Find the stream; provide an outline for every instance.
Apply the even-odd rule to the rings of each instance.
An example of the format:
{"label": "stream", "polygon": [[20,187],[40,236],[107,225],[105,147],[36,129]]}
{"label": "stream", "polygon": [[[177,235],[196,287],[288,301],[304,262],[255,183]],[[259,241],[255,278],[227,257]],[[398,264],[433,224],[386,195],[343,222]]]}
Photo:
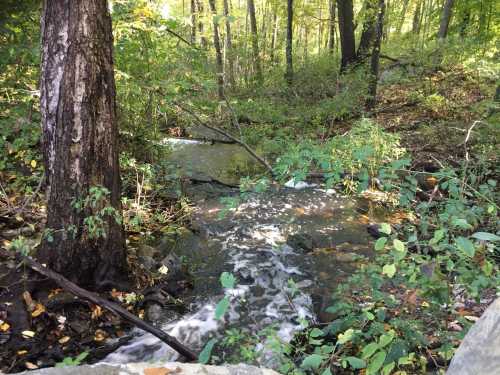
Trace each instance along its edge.
{"label": "stream", "polygon": [[[289,341],[301,327],[304,318],[314,322],[323,320],[321,310],[329,306],[331,293],[340,282],[351,273],[357,262],[370,257],[372,242],[367,230],[366,202],[344,197],[333,190],[326,190],[318,186],[304,186],[273,188],[264,193],[252,195],[221,217],[221,211],[224,207],[220,200],[227,187],[220,192],[212,187],[216,180],[225,184],[237,182],[240,177],[256,167],[253,161],[237,144],[209,144],[185,140],[165,140],[172,148],[171,161],[183,175],[198,176],[197,180],[208,181],[193,186],[191,194],[195,208],[192,220],[194,232],[189,232],[176,243],[176,253],[193,265],[194,287],[192,291],[193,300],[189,307],[190,312],[178,319],[170,320],[166,317],[158,325],[190,348],[201,350],[209,338],[223,339],[226,329],[237,328],[247,335],[254,335],[272,324],[280,340]],[[170,361],[179,358],[175,352],[152,335],[136,329],[132,341],[107,357],[104,362],[119,363],[145,361]],[[259,363],[271,367],[275,365],[272,354],[266,348],[266,342],[261,342],[255,348],[259,353]],[[222,319],[215,320],[215,306],[225,294],[231,301],[229,309]],[[218,278],[224,270],[237,277],[234,289],[224,290]]]}

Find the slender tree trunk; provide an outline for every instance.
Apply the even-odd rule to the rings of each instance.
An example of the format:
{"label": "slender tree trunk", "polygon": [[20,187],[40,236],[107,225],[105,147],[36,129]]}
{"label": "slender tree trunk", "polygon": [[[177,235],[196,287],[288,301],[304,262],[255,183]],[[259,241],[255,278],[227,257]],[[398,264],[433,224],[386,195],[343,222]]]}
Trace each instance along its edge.
{"label": "slender tree trunk", "polygon": [[[48,195],[46,233],[37,255],[41,262],[46,263],[50,268],[77,283],[92,288],[99,288],[107,283],[127,279],[127,270],[124,231],[121,222],[121,188],[118,159],[118,131],[116,118],[115,87],[113,64],[113,42],[111,21],[106,0],[45,0],[41,22],[42,46],[42,57],[40,85],[43,140],[43,150]],[[103,195],[97,199],[96,187]],[[95,204],[86,203],[92,200]]]}
{"label": "slender tree trunk", "polygon": [[251,40],[252,46],[253,60],[253,64],[254,72],[258,81],[262,81],[262,73],[259,50],[257,25],[254,0],[247,0],[248,6],[248,12],[250,20]]}
{"label": "slender tree trunk", "polygon": [[196,42],[197,20],[196,19],[196,2],[195,0],[191,0],[191,43],[194,45]]}
{"label": "slender tree trunk", "polygon": [[285,76],[286,80],[290,85],[293,81],[293,56],[292,52],[293,42],[293,0],[287,0],[287,27],[286,50],[286,71]]}
{"label": "slender tree trunk", "polygon": [[228,0],[223,0],[224,14],[226,18],[226,52],[228,64],[227,75],[228,82],[231,86],[235,86],[234,63],[234,53],[232,45],[231,24],[229,18],[230,14],[229,13],[229,7]]}
{"label": "slender tree trunk", "polygon": [[344,71],[348,66],[350,64],[355,61],[356,57],[354,29],[353,16],[353,4],[352,0],[337,0],[338,13],[340,37],[341,51],[342,58],[341,59],[341,71]]}
{"label": "slender tree trunk", "polygon": [[403,5],[400,17],[396,31],[398,35],[401,34],[402,29],[404,24],[405,19],[407,10],[409,4],[409,0],[403,0]]}
{"label": "slender tree trunk", "polygon": [[221,47],[219,33],[219,27],[218,22],[216,18],[217,13],[216,9],[215,0],[209,0],[209,5],[213,18],[213,38],[214,46],[216,54],[216,69],[218,92],[218,96],[220,100],[224,100],[224,81],[223,60]]}
{"label": "slender tree trunk", "polygon": [[422,8],[422,0],[418,0],[416,3],[415,11],[414,13],[412,27],[412,32],[417,35],[420,33],[421,16]]}
{"label": "slender tree trunk", "polygon": [[369,83],[368,92],[368,96],[367,100],[366,105],[368,109],[372,109],[375,105],[376,101],[378,78],[379,70],[379,62],[381,43],[383,32],[384,21],[385,5],[384,0],[378,0],[378,11],[376,25],[375,36],[374,40],[372,53],[371,58],[370,74],[371,74]]}
{"label": "slender tree trunk", "polygon": [[370,52],[374,38],[375,38],[376,30],[377,15],[378,11],[377,7],[376,0],[366,0],[364,4],[364,19],[362,32],[358,48],[357,53],[356,59],[361,62],[364,61]]}
{"label": "slender tree trunk", "polygon": [[272,64],[276,63],[275,62],[275,52],[277,39],[279,20],[276,10],[274,10],[273,17],[273,31],[271,43],[270,59]]}
{"label": "slender tree trunk", "polygon": [[200,46],[203,48],[207,48],[208,44],[208,42],[204,32],[204,25],[203,21],[204,9],[203,0],[194,0],[196,1],[196,5],[198,18],[198,30],[200,37]]}
{"label": "slender tree trunk", "polygon": [[448,32],[448,28],[452,14],[452,9],[454,4],[454,0],[445,0],[443,7],[440,21],[440,25],[438,33],[438,40],[444,40],[446,37]]}
{"label": "slender tree trunk", "polygon": [[332,54],[334,53],[335,41],[335,24],[336,4],[336,0],[329,0],[329,29],[328,50],[331,55]]}

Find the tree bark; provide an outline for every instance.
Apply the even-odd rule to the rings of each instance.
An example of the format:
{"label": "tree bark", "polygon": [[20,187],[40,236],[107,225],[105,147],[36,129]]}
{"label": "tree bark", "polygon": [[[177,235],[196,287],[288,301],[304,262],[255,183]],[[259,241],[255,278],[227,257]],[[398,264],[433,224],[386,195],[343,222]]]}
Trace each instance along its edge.
{"label": "tree bark", "polygon": [[454,0],[445,0],[442,11],[441,15],[439,31],[438,32],[438,40],[444,40],[446,37],[448,32],[448,28],[452,14],[452,9],[454,4]]}
{"label": "tree bark", "polygon": [[336,4],[336,0],[329,0],[329,29],[328,50],[331,55],[332,54],[334,53],[335,43],[335,24]]}
{"label": "tree bark", "polygon": [[287,0],[287,27],[286,50],[286,69],[285,78],[289,85],[293,82],[293,57],[292,53],[293,43],[293,0]]}
{"label": "tree bark", "polygon": [[414,15],[413,19],[412,30],[413,33],[418,35],[420,32],[421,19],[422,7],[422,0],[418,0],[416,4]]}
{"label": "tree bark", "polygon": [[223,62],[221,46],[220,42],[218,22],[216,18],[217,13],[216,10],[215,0],[209,0],[209,4],[210,8],[213,18],[213,36],[214,46],[216,54],[216,71],[218,91],[218,96],[219,100],[224,100],[224,79]]}
{"label": "tree bark", "polygon": [[275,53],[277,38],[279,19],[277,15],[276,10],[274,10],[273,15],[273,31],[271,43],[270,59],[272,64],[276,63],[275,62],[275,57],[276,59]]}
{"label": "tree bark", "polygon": [[341,50],[341,71],[344,71],[349,65],[355,61],[356,57],[354,29],[353,16],[353,4],[352,0],[337,0],[338,16]]}
{"label": "tree bark", "polygon": [[250,20],[251,41],[252,45],[252,55],[254,72],[257,80],[260,81],[262,80],[262,71],[260,59],[260,55],[258,41],[258,35],[255,8],[254,0],[247,0],[248,6],[248,12]]}
{"label": "tree bark", "polygon": [[378,0],[378,11],[376,24],[375,31],[375,35],[371,57],[370,71],[370,75],[371,73],[368,90],[368,96],[366,104],[368,110],[372,110],[376,103],[377,88],[379,69],[379,63],[381,44],[383,33],[384,20],[385,6],[384,0]]}
{"label": "tree bark", "polygon": [[203,17],[204,9],[203,0],[195,0],[196,2],[197,13],[198,19],[198,32],[200,36],[200,46],[203,48],[207,48],[208,44],[206,37],[204,33],[204,28]]}
{"label": "tree bark", "polygon": [[409,0],[403,0],[403,5],[400,17],[396,31],[398,35],[401,34],[401,33],[404,23],[409,3]]}
{"label": "tree bark", "polygon": [[[126,281],[127,275],[124,231],[120,220],[121,216],[121,186],[118,159],[118,130],[116,117],[115,88],[113,65],[113,42],[111,21],[106,0],[45,0],[41,22],[42,46],[42,56],[40,84],[44,158],[48,198],[46,232],[37,255],[41,262],[75,282],[93,288],[98,288],[109,282]],[[91,188],[101,186],[109,191],[93,204],[82,204],[88,198]]]}
{"label": "tree bark", "polygon": [[366,0],[364,4],[364,16],[363,27],[359,45],[356,56],[357,61],[361,62],[365,60],[368,56],[370,52],[375,36],[376,32],[377,12],[377,5],[375,4],[375,0]]}
{"label": "tree bark", "polygon": [[235,86],[234,62],[234,53],[232,45],[231,22],[230,24],[229,18],[230,14],[228,0],[223,0],[224,13],[226,20],[225,25],[226,23],[226,54],[228,63],[227,76],[228,83],[232,86]]}
{"label": "tree bark", "polygon": [[193,45],[196,43],[196,32],[197,28],[196,11],[196,4],[195,0],[191,0],[191,38],[190,40]]}

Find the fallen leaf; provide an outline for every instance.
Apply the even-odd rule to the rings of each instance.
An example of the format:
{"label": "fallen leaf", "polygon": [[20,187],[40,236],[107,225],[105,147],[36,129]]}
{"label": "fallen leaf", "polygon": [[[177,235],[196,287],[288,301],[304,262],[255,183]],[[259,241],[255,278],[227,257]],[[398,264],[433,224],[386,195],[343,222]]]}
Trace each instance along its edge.
{"label": "fallen leaf", "polygon": [[30,331],[26,330],[28,331],[22,331],[21,333],[24,338],[33,338],[35,336],[35,332],[34,331]]}
{"label": "fallen leaf", "polygon": [[17,353],[18,356],[21,356],[26,354],[29,352],[26,350],[19,350]]}
{"label": "fallen leaf", "polygon": [[469,315],[465,315],[464,318],[470,321],[475,322],[480,319],[479,318],[479,317]]}
{"label": "fallen leaf", "polygon": [[94,340],[95,341],[99,342],[105,340],[107,336],[106,332],[102,330],[99,329],[95,331]]}
{"label": "fallen leaf", "polygon": [[0,331],[5,332],[9,330],[10,326],[8,323],[1,321],[0,322]]}
{"label": "fallen leaf", "polygon": [[96,319],[102,315],[102,310],[100,306],[96,305],[95,304],[92,308],[92,312],[91,317],[92,319]]}
{"label": "fallen leaf", "polygon": [[31,313],[32,317],[37,317],[46,311],[45,307],[42,304],[38,303],[37,303],[33,312]]}
{"label": "fallen leaf", "polygon": [[23,292],[23,298],[27,307],[27,310],[30,312],[34,311],[36,306],[36,305],[28,291],[24,291],[26,292]]}
{"label": "fallen leaf", "polygon": [[63,337],[57,341],[61,344],[64,344],[68,342],[70,339],[70,337],[69,336],[65,336]]}
{"label": "fallen leaf", "polygon": [[30,362],[25,362],[25,367],[30,370],[38,369],[38,366]]}

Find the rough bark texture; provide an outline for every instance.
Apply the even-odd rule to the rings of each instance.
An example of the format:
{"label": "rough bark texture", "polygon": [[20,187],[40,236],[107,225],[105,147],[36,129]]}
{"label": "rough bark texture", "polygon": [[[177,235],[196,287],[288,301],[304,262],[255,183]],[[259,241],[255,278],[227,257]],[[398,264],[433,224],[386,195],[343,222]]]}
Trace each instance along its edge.
{"label": "rough bark texture", "polygon": [[375,29],[375,34],[372,53],[371,55],[370,74],[371,74],[369,83],[368,92],[368,96],[366,104],[367,109],[371,109],[375,106],[376,100],[378,79],[379,69],[379,63],[381,43],[383,32],[384,21],[385,5],[384,0],[378,0],[378,11]]}
{"label": "rough bark texture", "polygon": [[291,84],[293,80],[293,58],[292,54],[293,36],[293,0],[287,0],[287,27],[286,50],[286,70],[285,77],[288,83]]}
{"label": "rough bark texture", "polygon": [[[43,137],[43,150],[46,172],[48,202],[46,227],[51,235],[44,238],[37,257],[56,271],[81,285],[97,287],[108,281],[124,280],[127,274],[123,226],[109,215],[105,215],[102,225],[106,235],[95,238],[85,223],[86,218],[98,215],[103,206],[111,206],[121,215],[120,187],[115,96],[115,85],[113,67],[113,46],[111,21],[106,0],[44,0],[42,20],[42,67],[40,84]],[[76,208],[74,203],[87,197],[91,186],[101,186],[109,190],[109,195],[103,204],[82,209]]]}
{"label": "rough bark texture", "polygon": [[228,65],[227,74],[227,78],[228,82],[231,86],[235,86],[234,63],[234,53],[232,43],[231,24],[229,20],[229,7],[228,0],[223,0],[224,14],[226,18],[226,53]]}
{"label": "rough bark texture", "polygon": [[440,27],[438,33],[438,39],[442,40],[446,38],[448,31],[448,27],[450,22],[454,0],[446,0],[443,6],[440,23]]}
{"label": "rough bark texture", "polygon": [[352,0],[337,0],[338,13],[340,37],[341,51],[341,71],[345,70],[349,64],[355,61],[356,57],[354,28],[353,17],[353,4]]}
{"label": "rough bark texture", "polygon": [[336,0],[330,0],[329,3],[329,29],[328,50],[331,55],[332,54],[334,53],[335,41],[335,28],[336,4]]}
{"label": "rough bark texture", "polygon": [[258,35],[255,8],[254,0],[247,0],[248,4],[248,11],[250,20],[251,40],[252,44],[253,62],[253,66],[255,75],[257,80],[262,81],[262,71],[260,59],[260,55],[258,41]]}
{"label": "rough bark texture", "polygon": [[358,48],[356,57],[358,61],[364,61],[367,57],[370,52],[375,36],[376,32],[377,10],[377,6],[374,0],[366,0],[364,4],[364,16],[363,27],[359,45]]}
{"label": "rough bark texture", "polygon": [[213,34],[214,46],[216,54],[216,70],[218,90],[218,96],[220,100],[224,100],[224,83],[223,60],[222,53],[219,34],[219,30],[218,23],[215,16],[217,15],[216,9],[215,0],[209,0],[209,4],[213,17]]}

